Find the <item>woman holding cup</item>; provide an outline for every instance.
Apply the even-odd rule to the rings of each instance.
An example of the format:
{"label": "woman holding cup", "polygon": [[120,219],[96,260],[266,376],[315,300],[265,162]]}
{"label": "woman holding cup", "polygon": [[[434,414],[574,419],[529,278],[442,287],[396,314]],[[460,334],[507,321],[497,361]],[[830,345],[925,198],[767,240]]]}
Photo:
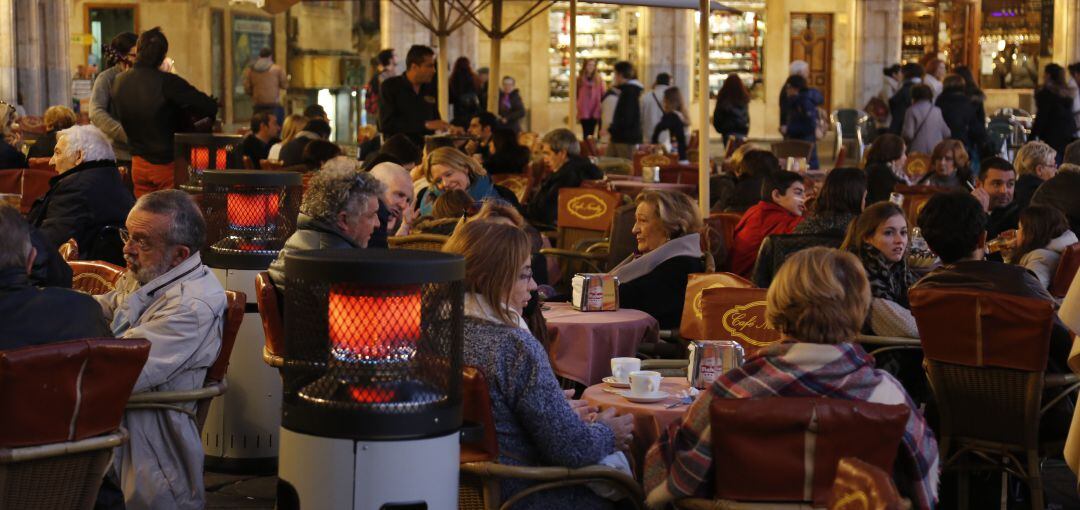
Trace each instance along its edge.
{"label": "woman holding cup", "polygon": [[[502,222],[478,220],[461,225],[444,246],[443,251],[463,255],[466,263],[465,287],[464,363],[478,368],[487,379],[498,438],[499,464],[531,466],[555,465],[576,468],[598,463],[612,454],[629,449],[633,426],[632,415],[616,416],[613,409],[598,413],[580,401],[570,401],[559,387],[543,347],[529,332],[521,316],[536,285],[532,278],[529,237],[522,229]],[[557,509],[610,508],[613,502],[602,498],[582,485],[543,491],[529,495],[516,504],[515,508]],[[507,479],[500,484],[503,501],[529,487],[529,481]]]}

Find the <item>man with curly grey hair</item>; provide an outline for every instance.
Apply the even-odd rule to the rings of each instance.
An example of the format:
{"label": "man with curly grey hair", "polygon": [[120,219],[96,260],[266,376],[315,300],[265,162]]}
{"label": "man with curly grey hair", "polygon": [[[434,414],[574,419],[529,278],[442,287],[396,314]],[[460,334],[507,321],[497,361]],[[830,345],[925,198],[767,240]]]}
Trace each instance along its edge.
{"label": "man with curly grey hair", "polygon": [[279,291],[285,293],[285,255],[294,251],[316,249],[351,248],[366,248],[373,232],[379,224],[378,212],[379,198],[384,193],[384,185],[368,173],[362,171],[360,163],[351,158],[340,156],[330,160],[313,176],[303,197],[296,230],[290,237],[269,269],[270,277]]}

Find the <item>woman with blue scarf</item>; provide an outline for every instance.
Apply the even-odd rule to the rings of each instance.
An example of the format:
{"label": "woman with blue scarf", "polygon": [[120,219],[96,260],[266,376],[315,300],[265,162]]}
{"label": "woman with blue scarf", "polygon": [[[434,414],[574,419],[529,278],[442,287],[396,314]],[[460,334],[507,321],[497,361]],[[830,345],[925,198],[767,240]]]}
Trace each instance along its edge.
{"label": "woman with blue scarf", "polygon": [[421,165],[422,172],[431,185],[420,193],[418,199],[420,216],[430,215],[436,199],[443,193],[450,190],[465,190],[476,203],[488,199],[504,200],[520,210],[520,205],[514,193],[505,188],[494,184],[491,178],[479,163],[454,147],[441,147],[428,153]]}

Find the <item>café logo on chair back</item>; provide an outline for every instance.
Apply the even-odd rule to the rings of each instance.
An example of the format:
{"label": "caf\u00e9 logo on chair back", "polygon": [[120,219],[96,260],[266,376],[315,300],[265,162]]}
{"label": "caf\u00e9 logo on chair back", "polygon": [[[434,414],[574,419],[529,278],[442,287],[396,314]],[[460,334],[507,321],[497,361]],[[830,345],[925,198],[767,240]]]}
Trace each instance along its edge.
{"label": "caf\u00e9 logo on chair back", "polygon": [[714,340],[734,340],[743,345],[749,355],[761,348],[781,340],[780,332],[766,325],[766,289],[726,287],[706,289],[702,293],[702,313],[705,324],[705,337]]}
{"label": "caf\u00e9 logo on chair back", "polygon": [[723,329],[735,338],[741,341],[755,346],[762,347],[774,342],[774,340],[767,338],[775,334],[775,330],[766,324],[765,317],[766,301],[756,301],[743,305],[737,305],[729,309],[723,314],[721,322]]}
{"label": "caf\u00e9 logo on chair back", "polygon": [[567,208],[570,213],[583,220],[589,220],[603,216],[608,210],[608,205],[599,197],[593,194],[582,194],[567,201]]}

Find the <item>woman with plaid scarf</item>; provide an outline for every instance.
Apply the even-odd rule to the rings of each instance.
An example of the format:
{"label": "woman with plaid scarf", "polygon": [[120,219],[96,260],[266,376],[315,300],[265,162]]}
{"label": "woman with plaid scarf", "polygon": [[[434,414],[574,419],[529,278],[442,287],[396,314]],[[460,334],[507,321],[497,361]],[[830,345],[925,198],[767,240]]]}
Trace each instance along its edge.
{"label": "woman with plaid scarf", "polygon": [[766,320],[783,334],[783,340],[750,356],[742,366],[726,373],[695,401],[682,421],[670,426],[648,452],[645,463],[644,481],[649,507],[660,508],[677,499],[688,497],[710,497],[713,466],[709,409],[713,398],[798,397],[831,397],[894,405],[905,404],[911,408],[903,439],[896,478],[912,482],[899,488],[920,509],[934,508],[938,493],[939,459],[936,441],[924,418],[900,384],[886,372],[874,368],[874,359],[852,341],[862,328],[871,298],[870,287],[862,264],[853,254],[819,247],[796,252],[781,268],[768,291]]}

